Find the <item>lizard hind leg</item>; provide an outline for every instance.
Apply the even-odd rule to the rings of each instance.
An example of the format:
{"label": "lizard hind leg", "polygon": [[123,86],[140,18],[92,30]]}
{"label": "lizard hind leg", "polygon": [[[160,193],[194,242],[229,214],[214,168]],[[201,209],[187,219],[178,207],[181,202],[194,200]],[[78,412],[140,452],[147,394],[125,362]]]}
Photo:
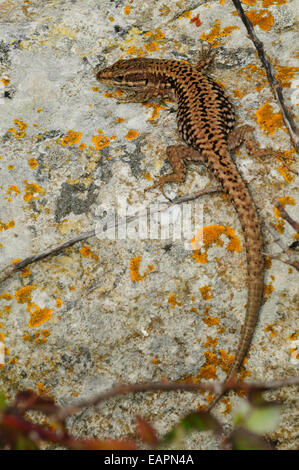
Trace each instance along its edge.
{"label": "lizard hind leg", "polygon": [[167,158],[172,168],[172,172],[163,176],[157,180],[154,184],[146,188],[145,191],[158,187],[164,196],[166,197],[164,193],[163,188],[166,183],[173,182],[181,183],[185,180],[186,174],[186,170],[185,161],[195,161],[204,162],[204,159],[200,152],[184,145],[173,145],[166,148]]}

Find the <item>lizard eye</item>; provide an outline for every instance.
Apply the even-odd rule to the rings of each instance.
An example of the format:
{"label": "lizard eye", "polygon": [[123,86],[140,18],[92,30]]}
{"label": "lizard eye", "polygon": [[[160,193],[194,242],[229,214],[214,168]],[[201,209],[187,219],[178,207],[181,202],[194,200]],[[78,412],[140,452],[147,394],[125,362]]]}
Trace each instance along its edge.
{"label": "lizard eye", "polygon": [[123,81],[124,76],[122,75],[118,75],[120,76],[116,76],[115,79],[118,83],[119,82]]}

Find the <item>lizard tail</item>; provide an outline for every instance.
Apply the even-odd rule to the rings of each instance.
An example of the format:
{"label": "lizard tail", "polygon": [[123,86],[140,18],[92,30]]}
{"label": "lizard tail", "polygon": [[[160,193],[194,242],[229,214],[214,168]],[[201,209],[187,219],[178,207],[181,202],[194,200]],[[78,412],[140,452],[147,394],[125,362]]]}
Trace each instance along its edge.
{"label": "lizard tail", "polygon": [[[246,185],[227,150],[221,156],[217,155],[218,161],[212,158],[207,158],[209,168],[221,183],[225,192],[228,196],[235,207],[243,230],[246,250],[248,279],[248,296],[245,321],[236,354],[227,374],[226,382],[235,378],[238,371],[249,348],[258,318],[263,296],[264,274],[263,242],[260,223],[254,202]],[[211,409],[218,401],[225,392],[218,392],[207,407],[207,411]]]}

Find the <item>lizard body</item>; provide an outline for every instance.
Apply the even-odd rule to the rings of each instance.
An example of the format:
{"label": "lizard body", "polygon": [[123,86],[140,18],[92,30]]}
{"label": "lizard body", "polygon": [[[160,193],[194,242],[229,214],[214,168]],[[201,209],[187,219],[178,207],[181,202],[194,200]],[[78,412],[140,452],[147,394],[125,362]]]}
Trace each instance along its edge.
{"label": "lizard body", "polygon": [[[248,296],[246,316],[238,348],[226,380],[232,379],[239,370],[252,339],[262,300],[264,272],[264,262],[262,252],[263,243],[260,223],[252,197],[229,152],[244,141],[249,153],[263,155],[271,153],[268,149],[259,149],[250,135],[252,128],[246,125],[234,131],[235,117],[233,107],[220,86],[202,72],[210,60],[202,60],[195,66],[182,61],[136,58],[137,59],[121,60],[97,73],[97,79],[106,84],[116,86],[128,93],[134,93],[119,101],[143,102],[153,97],[175,97],[178,103],[177,122],[179,131],[183,140],[188,145],[171,146],[167,148],[167,153],[173,172],[164,176],[151,187],[162,187],[167,182],[173,181],[180,182],[185,179],[185,161],[199,161],[205,164],[218,180],[236,209],[243,230],[247,257],[248,285]],[[219,392],[208,406],[209,410],[222,396]]]}

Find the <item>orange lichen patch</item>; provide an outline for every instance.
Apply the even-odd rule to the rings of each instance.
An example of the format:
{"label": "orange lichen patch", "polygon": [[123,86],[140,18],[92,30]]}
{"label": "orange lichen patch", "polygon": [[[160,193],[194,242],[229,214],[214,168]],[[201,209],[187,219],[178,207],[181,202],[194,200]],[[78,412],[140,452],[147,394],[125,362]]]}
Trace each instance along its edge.
{"label": "orange lichen patch", "polygon": [[264,293],[268,295],[270,295],[274,290],[274,288],[272,284],[267,284],[269,285],[264,284]]}
{"label": "orange lichen patch", "polygon": [[240,252],[242,249],[240,242],[240,240],[237,236],[236,237],[235,230],[227,226],[225,234],[229,237],[230,241],[226,248],[227,250],[232,251]]}
{"label": "orange lichen patch", "polygon": [[276,77],[277,79],[280,83],[282,87],[286,88],[290,88],[290,81],[294,78],[295,74],[295,73],[299,71],[299,67],[283,66],[278,66],[277,64],[277,72]]}
{"label": "orange lichen patch", "polygon": [[95,86],[97,87],[91,87],[92,90],[96,92],[100,92],[100,91],[99,87]]}
{"label": "orange lichen patch", "polygon": [[282,234],[284,233],[284,229],[285,223],[283,219],[280,220],[280,221],[275,224],[275,228],[278,232]]}
{"label": "orange lichen patch", "polygon": [[243,94],[243,92],[241,90],[237,89],[236,89],[233,91],[236,97],[238,98],[242,98]]}
{"label": "orange lichen patch", "polygon": [[7,230],[15,227],[15,223],[13,219],[9,221],[10,222],[5,223],[0,220],[0,233],[3,230]]}
{"label": "orange lichen patch", "polygon": [[213,338],[209,336],[208,335],[205,344],[204,342],[204,347],[210,347],[214,348],[216,347],[218,342],[218,338]]}
{"label": "orange lichen patch", "polygon": [[125,6],[124,9],[124,13],[125,15],[129,15],[130,13],[130,11],[131,7],[129,6]]}
{"label": "orange lichen patch", "polygon": [[77,147],[81,150],[82,150],[86,148],[88,146],[86,144],[82,143]]}
{"label": "orange lichen patch", "polygon": [[230,413],[232,408],[232,404],[229,398],[225,398],[222,400],[225,405],[225,409],[222,411],[221,412],[222,414],[226,414],[225,415]]}
{"label": "orange lichen patch", "polygon": [[43,191],[43,189],[35,183],[34,182],[30,183],[29,184],[27,180],[24,181],[25,187],[25,194],[23,198],[26,202],[28,202],[32,199],[38,199],[38,196],[35,196],[35,194],[42,193]]}
{"label": "orange lichen patch", "polygon": [[295,331],[297,332],[292,333],[289,337],[290,340],[293,341],[298,339],[299,337],[299,330]]}
{"label": "orange lichen patch", "polygon": [[131,46],[124,52],[129,55],[133,55],[137,57],[141,57],[145,54],[145,50],[141,47]]}
{"label": "orange lichen patch", "polygon": [[262,0],[262,6],[264,7],[268,7],[274,5],[280,6],[285,4],[289,1],[287,0]]}
{"label": "orange lichen patch", "polygon": [[200,288],[200,289],[202,296],[204,300],[210,300],[212,298],[212,294],[210,292],[210,286],[206,285]]}
{"label": "orange lichen patch", "polygon": [[169,296],[168,303],[169,304],[172,306],[170,307],[174,309],[176,305],[181,306],[183,305],[183,303],[176,300],[176,296],[173,294]]}
{"label": "orange lichen patch", "polygon": [[115,121],[116,122],[118,123],[125,122],[125,119],[120,117],[118,118],[116,118]]}
{"label": "orange lichen patch", "polygon": [[6,194],[8,195],[12,194],[13,191],[16,195],[20,193],[20,191],[18,187],[19,186],[12,184],[14,185],[11,185],[9,186],[7,191]]}
{"label": "orange lichen patch", "polygon": [[204,251],[202,254],[199,250],[195,250],[193,254],[193,258],[198,262],[201,264],[206,264],[207,262],[207,255]]}
{"label": "orange lichen patch", "polygon": [[148,265],[148,269],[147,267],[148,272],[152,272],[154,269],[154,265]]}
{"label": "orange lichen patch", "polygon": [[274,23],[274,20],[272,15],[269,10],[264,9],[260,9],[262,10],[254,10],[248,11],[246,12],[246,16],[250,19],[254,26],[257,25],[259,26],[261,30],[267,31],[270,30]]}
{"label": "orange lichen patch", "polygon": [[46,308],[41,309],[41,308],[36,305],[35,304],[35,309],[34,311],[30,313],[30,319],[28,325],[30,328],[34,328],[39,326],[50,319],[52,316],[52,309]]}
{"label": "orange lichen patch", "polygon": [[147,44],[143,44],[145,45],[143,46],[146,51],[150,53],[155,51],[159,50],[159,45],[157,41],[153,41]]}
{"label": "orange lichen patch", "polygon": [[151,121],[155,119],[159,116],[161,110],[165,110],[166,108],[156,103],[144,103],[143,106],[148,108],[152,108],[153,109],[152,116],[147,120],[150,121]]}
{"label": "orange lichen patch", "polygon": [[114,22],[115,21],[114,17],[110,16],[108,19],[110,20],[108,21]]}
{"label": "orange lichen patch", "polygon": [[210,379],[216,379],[217,377],[217,371],[215,366],[210,364],[209,365],[203,366],[200,371],[199,376],[201,378],[203,378],[207,380]]}
{"label": "orange lichen patch", "polygon": [[38,113],[42,112],[43,108],[38,108],[37,111]]}
{"label": "orange lichen patch", "polygon": [[10,300],[14,298],[13,297],[11,294],[7,293],[3,293],[0,295],[0,299]]}
{"label": "orange lichen patch", "polygon": [[22,277],[26,278],[27,276],[28,278],[31,274],[31,272],[29,268],[27,267],[25,267],[21,272]]}
{"label": "orange lichen patch", "polygon": [[9,263],[11,264],[15,264],[21,261],[21,259],[17,258],[15,259],[14,260]]}
{"label": "orange lichen patch", "polygon": [[148,181],[152,181],[152,178],[150,174],[149,173],[145,173],[144,176],[144,178],[148,180]]}
{"label": "orange lichen patch", "polygon": [[203,32],[200,37],[201,39],[210,43],[212,47],[217,47],[216,41],[220,39],[220,38],[228,36],[232,33],[233,30],[237,30],[241,29],[237,26],[228,26],[221,30],[221,21],[217,19],[216,18],[214,25],[211,30],[210,33],[207,34]]}
{"label": "orange lichen patch", "polygon": [[131,140],[132,140],[138,137],[139,134],[138,131],[134,130],[129,130],[125,137],[126,139]]}
{"label": "orange lichen patch", "polygon": [[225,350],[220,350],[220,358],[219,365],[224,372],[228,372],[229,369],[235,357],[234,355],[228,354],[227,353]]}
{"label": "orange lichen patch", "polygon": [[32,291],[36,289],[38,287],[33,285],[29,285],[21,288],[15,292],[15,295],[18,303],[24,304],[25,303],[31,302],[32,299],[31,298]]}
{"label": "orange lichen patch", "polygon": [[71,130],[70,129],[64,137],[63,137],[61,141],[61,145],[65,146],[67,145],[69,146],[78,144],[80,141],[82,136],[82,132],[78,132]]}
{"label": "orange lichen patch", "polygon": [[87,258],[87,257],[91,257],[96,260],[98,260],[99,259],[97,255],[91,250],[89,246],[83,246],[80,250],[80,252],[82,255],[83,256]]}
{"label": "orange lichen patch", "polygon": [[201,25],[202,23],[199,17],[199,15],[198,13],[195,17],[191,18],[190,23],[195,23],[196,27],[202,26]]}
{"label": "orange lichen patch", "polygon": [[10,80],[6,78],[1,78],[1,81],[5,87],[6,86],[10,83]]}
{"label": "orange lichen patch", "polygon": [[56,298],[56,306],[57,308],[61,308],[61,307],[63,303],[61,299],[60,298]]}
{"label": "orange lichen patch", "polygon": [[260,128],[264,134],[268,134],[273,135],[276,131],[282,127],[282,117],[280,112],[274,113],[271,105],[267,102],[256,112],[257,118],[257,122]]}
{"label": "orange lichen patch", "polygon": [[220,319],[216,317],[207,316],[203,318],[202,317],[202,321],[207,324],[208,327],[212,326],[221,324],[220,323]]}
{"label": "orange lichen patch", "polygon": [[140,276],[139,270],[141,259],[141,257],[134,257],[130,262],[130,270],[131,280],[134,282],[138,282],[145,279],[147,275],[145,272],[143,276],[141,274]]}
{"label": "orange lichen patch", "polygon": [[35,169],[39,164],[36,159],[32,158],[30,158],[29,160],[28,158],[28,163],[31,169]]}
{"label": "orange lichen patch", "polygon": [[192,14],[192,10],[189,10],[184,12],[177,18],[180,19],[187,18],[187,19],[191,18]]}
{"label": "orange lichen patch", "polygon": [[252,6],[256,5],[257,1],[258,0],[243,0],[243,3],[247,5]]}
{"label": "orange lichen patch", "polygon": [[283,165],[280,165],[278,169],[279,173],[283,176],[284,180],[289,184],[293,181],[294,177],[290,172],[287,167],[282,164]]}
{"label": "orange lichen patch", "polygon": [[94,145],[96,150],[99,150],[109,146],[111,141],[112,140],[116,138],[116,136],[114,136],[108,137],[104,135],[103,131],[99,130],[97,130],[98,135],[92,137],[91,140],[92,141]]}
{"label": "orange lichen patch", "polygon": [[235,233],[235,230],[229,227],[225,227],[221,225],[209,225],[211,226],[206,226],[198,230],[197,234],[193,238],[191,241],[191,245],[194,250],[193,257],[194,259],[204,265],[207,261],[207,256],[206,252],[202,252],[199,248],[202,244],[206,250],[214,243],[219,246],[222,246],[224,242],[220,238],[221,235],[224,234],[228,237],[230,241],[226,248],[227,250],[232,251],[240,252],[242,248],[240,240]]}
{"label": "orange lichen patch", "polygon": [[50,331],[46,329],[42,331],[43,332],[37,331],[34,336],[35,338],[35,342],[39,344],[42,344],[47,342],[47,340],[46,338],[50,335]]}
{"label": "orange lichen patch", "polygon": [[165,38],[165,34],[161,29],[157,28],[155,28],[154,32],[150,31],[144,33],[144,37],[149,37],[154,40],[160,40]]}
{"label": "orange lichen patch", "polygon": [[152,361],[153,364],[157,364],[158,361],[157,358],[153,358]]}
{"label": "orange lichen patch", "polygon": [[277,336],[277,334],[274,329],[275,325],[276,327],[277,322],[276,322],[272,324],[267,326],[264,330],[266,332],[270,332],[270,338],[273,338]]}
{"label": "orange lichen patch", "polygon": [[18,126],[18,130],[17,130],[13,128],[8,129],[8,132],[12,132],[17,139],[23,138],[26,134],[26,132],[25,131],[28,126],[28,124],[24,123],[22,120],[14,119],[14,123]]}
{"label": "orange lichen patch", "polygon": [[[286,205],[290,205],[294,206],[295,205],[295,201],[293,197],[287,196],[286,197],[282,197],[278,198],[278,201],[283,208],[285,208]],[[274,213],[276,217],[281,217],[281,214],[278,208],[275,205],[274,209]]]}
{"label": "orange lichen patch", "polygon": [[270,257],[266,256],[265,259],[265,267],[266,269],[270,269],[272,266],[272,261]]}

